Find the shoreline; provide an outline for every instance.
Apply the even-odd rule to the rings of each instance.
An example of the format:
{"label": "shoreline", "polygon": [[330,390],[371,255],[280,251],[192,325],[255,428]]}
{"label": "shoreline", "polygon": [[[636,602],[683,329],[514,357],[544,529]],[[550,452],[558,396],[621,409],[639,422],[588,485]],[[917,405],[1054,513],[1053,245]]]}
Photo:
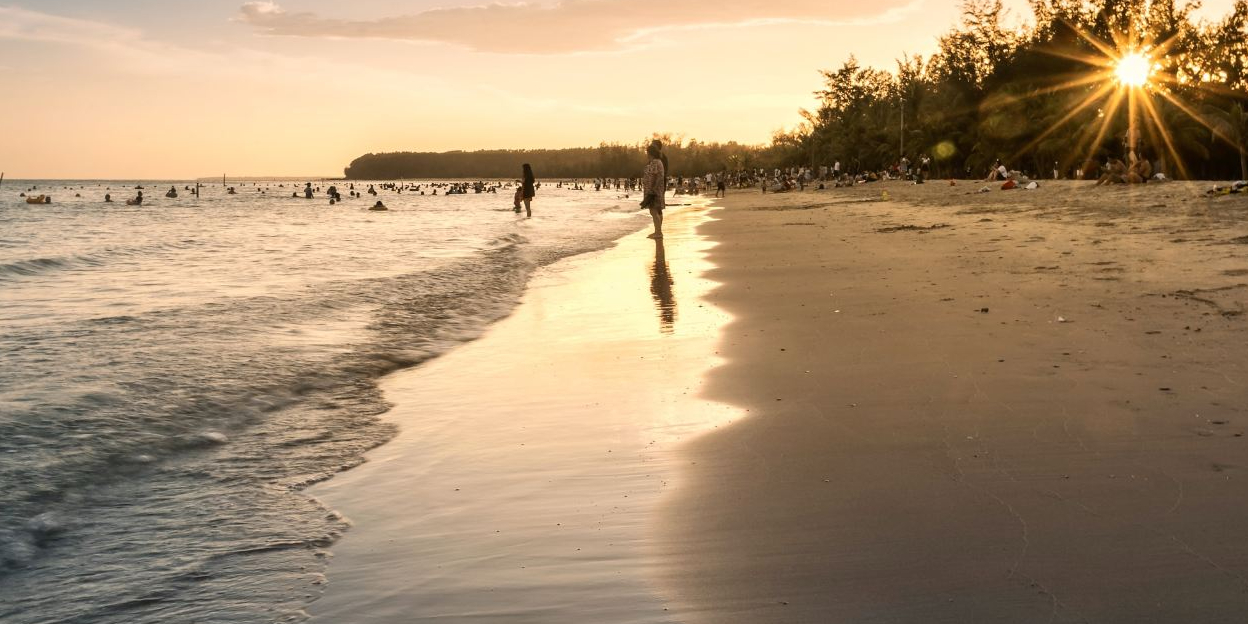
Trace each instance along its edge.
{"label": "shoreline", "polygon": [[779,195],[731,193],[720,219],[702,228],[718,245],[710,252],[719,286],[708,299],[733,317],[717,350],[728,362],[712,371],[703,398],[736,406],[748,415],[683,447],[687,484],[662,510],[662,581],[686,622],[1233,622],[1248,611],[1248,540],[1231,520],[1248,511],[1242,458],[1248,425],[1248,357],[1226,347],[1243,342],[1248,256],[1240,243],[1248,202],[1242,197],[1205,198],[1189,183],[1106,189],[1042,183],[1042,190],[966,194],[967,188],[888,184]]}
{"label": "shoreline", "polygon": [[662,288],[644,229],[610,247],[540,268],[519,306],[478,339],[420,367],[390,375],[381,384],[401,434],[368,454],[366,463],[306,491],[356,524],[333,548],[326,593],[308,607],[314,621],[508,620],[540,622],[817,622],[828,621],[1064,622],[1233,621],[1248,608],[1248,542],[1234,532],[1248,484],[1240,485],[1248,359],[1222,346],[1242,342],[1248,257],[1235,242],[1248,233],[1235,216],[1248,213],[1243,197],[1204,198],[1192,183],[1109,189],[1053,184],[1044,192],[985,192],[884,183],[849,189],[764,195],[738,190],[716,204],[714,220],[700,207],[669,215],[666,253],[675,283],[676,327],[688,327],[691,304],[704,312],[692,337],[667,334]]}
{"label": "shoreline", "polygon": [[611,248],[567,258],[537,270],[520,304],[480,338],[423,365],[385,377],[380,385],[392,408],[382,419],[399,427],[399,435],[367,454],[365,463],[305,491],[355,525],[332,548],[326,591],[308,607],[314,621],[391,622],[425,619],[471,621],[498,617],[537,622],[582,622],[588,613],[606,621],[671,622],[662,597],[649,581],[655,561],[647,545],[658,497],[673,487],[675,447],[682,440],[736,416],[733,409],[693,399],[723,316],[700,300],[711,285],[702,278],[706,243],[692,231],[710,208],[695,206],[668,214],[664,245],[645,239],[646,230],[625,236]]}

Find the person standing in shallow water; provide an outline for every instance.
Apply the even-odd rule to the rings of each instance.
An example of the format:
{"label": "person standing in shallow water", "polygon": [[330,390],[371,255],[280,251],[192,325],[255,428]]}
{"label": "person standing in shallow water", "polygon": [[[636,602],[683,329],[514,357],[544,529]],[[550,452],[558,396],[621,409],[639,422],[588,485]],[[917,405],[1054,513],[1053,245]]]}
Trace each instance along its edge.
{"label": "person standing in shallow water", "polygon": [[[535,195],[535,177],[529,162],[522,165],[523,178],[522,176],[522,198],[526,212],[526,216],[531,217],[531,202]],[[517,212],[519,211],[517,206]]]}
{"label": "person standing in shallow water", "polygon": [[649,209],[654,223],[655,231],[648,237],[654,239],[662,239],[662,233],[663,211],[665,207],[666,178],[667,172],[662,158],[661,145],[657,140],[648,146],[647,151],[649,161],[643,172],[643,206]]}

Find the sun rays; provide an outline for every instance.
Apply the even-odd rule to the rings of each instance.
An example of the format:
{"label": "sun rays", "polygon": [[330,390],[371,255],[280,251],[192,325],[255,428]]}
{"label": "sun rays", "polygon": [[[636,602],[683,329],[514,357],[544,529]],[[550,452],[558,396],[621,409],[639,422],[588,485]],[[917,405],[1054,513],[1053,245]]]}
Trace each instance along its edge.
{"label": "sun rays", "polygon": [[1153,69],[1151,60],[1146,54],[1136,51],[1131,51],[1116,60],[1114,70],[1115,77],[1119,83],[1129,87],[1142,87],[1147,84]]}
{"label": "sun rays", "polygon": [[[1073,96],[1065,112],[1025,145],[1014,157],[1021,157],[1035,149],[1047,138],[1059,132],[1071,132],[1076,138],[1074,151],[1064,155],[1064,168],[1073,165],[1083,167],[1107,157],[1164,159],[1172,170],[1168,173],[1186,176],[1188,172],[1177,145],[1163,107],[1190,118],[1219,139],[1228,140],[1181,96],[1183,91],[1203,88],[1201,80],[1182,75],[1170,54],[1177,37],[1162,41],[1151,41],[1130,32],[1115,32],[1108,42],[1066,21],[1066,26],[1077,35],[1076,45],[1046,50],[1049,55],[1079,62],[1085,69],[1055,80],[1053,85],[1030,92],[1031,98],[1068,92]],[[1121,150],[1106,147],[1106,142],[1121,137]],[[1089,113],[1097,110],[1095,118]]]}

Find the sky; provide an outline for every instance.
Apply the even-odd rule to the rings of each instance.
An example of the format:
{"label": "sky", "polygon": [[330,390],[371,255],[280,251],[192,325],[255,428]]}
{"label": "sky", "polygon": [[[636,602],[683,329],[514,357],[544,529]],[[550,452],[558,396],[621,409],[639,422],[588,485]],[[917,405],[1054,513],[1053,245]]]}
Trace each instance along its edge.
{"label": "sky", "polygon": [[[931,54],[938,38],[959,20],[958,0],[537,0],[525,3],[485,0],[43,0],[0,2],[0,82],[5,86],[0,112],[0,169],[10,178],[182,179],[218,176],[339,176],[352,159],[368,152],[593,146],[603,142],[636,143],[658,131],[706,141],[767,142],[774,131],[798,124],[800,108],[815,108],[820,69],[835,69],[853,53],[862,63],[890,70],[902,54]],[[1207,0],[1201,14],[1214,17],[1228,11],[1232,0]],[[1007,0],[1016,15],[1024,14],[1025,0]]]}

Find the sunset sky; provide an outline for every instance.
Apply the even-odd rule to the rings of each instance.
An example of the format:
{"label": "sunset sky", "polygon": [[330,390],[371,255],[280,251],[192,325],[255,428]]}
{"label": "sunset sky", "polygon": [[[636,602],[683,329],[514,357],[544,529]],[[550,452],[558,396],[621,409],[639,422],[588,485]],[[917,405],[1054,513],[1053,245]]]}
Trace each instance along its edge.
{"label": "sunset sky", "polygon": [[[797,124],[800,107],[813,107],[819,69],[837,67],[852,53],[865,63],[888,69],[902,52],[929,54],[937,37],[958,21],[958,0],[585,0],[485,4],[480,0],[279,0],[273,3],[220,0],[44,0],[10,3],[0,0],[0,66],[6,87],[0,118],[0,168],[11,178],[188,178],[221,174],[338,176],[353,157],[379,151],[586,146],[606,141],[635,142],[657,131],[712,141],[765,142],[777,128]],[[1228,11],[1232,0],[1207,0],[1201,15],[1215,17]],[[1024,0],[1012,0],[1006,5],[1022,11]]]}

